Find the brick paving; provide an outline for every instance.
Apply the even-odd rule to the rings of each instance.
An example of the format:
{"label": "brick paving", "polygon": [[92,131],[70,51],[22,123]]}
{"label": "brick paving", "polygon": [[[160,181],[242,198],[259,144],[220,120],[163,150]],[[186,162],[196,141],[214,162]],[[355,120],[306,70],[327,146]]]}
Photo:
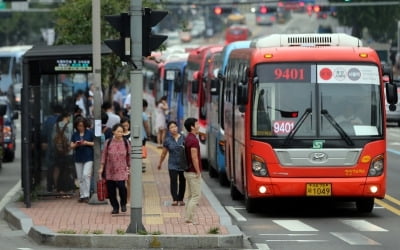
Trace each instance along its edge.
{"label": "brick paving", "polygon": [[[142,179],[143,189],[142,222],[145,228],[148,233],[160,233],[164,235],[203,235],[208,234],[211,229],[219,228],[219,234],[229,234],[226,228],[220,224],[220,219],[217,213],[203,193],[194,219],[199,224],[195,225],[185,223],[183,218],[185,206],[171,206],[171,197],[169,191],[169,179],[167,167],[167,159],[165,159],[161,170],[156,169],[161,150],[156,148],[153,144],[149,143],[148,148],[149,158],[145,160],[147,167]],[[99,205],[94,205],[77,202],[78,196],[76,195],[71,198],[48,198],[32,202],[31,208],[26,208],[23,203],[17,203],[17,206],[32,219],[34,225],[41,226],[45,226],[55,233],[100,234],[118,234],[125,231],[130,223],[130,210],[128,204],[128,212],[115,215],[111,215],[112,207],[107,203]]]}

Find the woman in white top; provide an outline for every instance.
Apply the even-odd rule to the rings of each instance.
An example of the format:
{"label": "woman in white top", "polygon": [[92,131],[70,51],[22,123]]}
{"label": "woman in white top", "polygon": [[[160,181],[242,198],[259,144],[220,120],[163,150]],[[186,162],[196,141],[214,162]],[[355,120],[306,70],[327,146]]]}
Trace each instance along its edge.
{"label": "woman in white top", "polygon": [[156,111],[156,119],[157,139],[157,143],[159,148],[163,148],[162,147],[166,133],[166,113],[167,115],[169,109],[167,101],[167,96],[163,96],[159,101],[157,104]]}

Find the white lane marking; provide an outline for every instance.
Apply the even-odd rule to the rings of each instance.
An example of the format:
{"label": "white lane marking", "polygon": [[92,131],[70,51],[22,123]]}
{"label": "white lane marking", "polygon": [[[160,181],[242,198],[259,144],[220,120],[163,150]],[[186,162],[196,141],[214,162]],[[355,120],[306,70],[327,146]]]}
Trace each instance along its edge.
{"label": "white lane marking", "polygon": [[380,243],[373,240],[369,238],[358,233],[345,233],[335,232],[331,232],[331,234],[342,240],[351,245],[381,245]]}
{"label": "white lane marking", "polygon": [[318,230],[298,220],[273,220],[273,222],[291,231],[318,231]]}
{"label": "white lane marking", "polygon": [[258,234],[261,236],[290,236],[294,237],[301,236],[314,236],[319,234]]}
{"label": "white lane marking", "polygon": [[363,232],[368,231],[377,231],[386,232],[389,230],[380,227],[369,222],[365,220],[341,220],[343,223],[356,229]]}
{"label": "white lane marking", "polygon": [[225,206],[226,210],[236,219],[234,220],[241,221],[246,221],[248,220],[244,217],[238,212],[237,212],[235,208],[231,206]]}
{"label": "white lane marking", "polygon": [[267,240],[265,241],[272,242],[326,242],[329,240],[299,240],[301,239],[297,240],[282,240],[284,239],[280,240],[279,239],[277,240]]}
{"label": "white lane marking", "polygon": [[269,246],[266,244],[257,243],[255,244],[257,248],[257,249],[262,250],[270,250]]}

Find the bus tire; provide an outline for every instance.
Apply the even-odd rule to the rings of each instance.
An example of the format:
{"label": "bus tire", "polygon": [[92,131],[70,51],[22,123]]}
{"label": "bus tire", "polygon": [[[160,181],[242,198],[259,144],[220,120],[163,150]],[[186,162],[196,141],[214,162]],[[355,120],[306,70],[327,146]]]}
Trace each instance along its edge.
{"label": "bus tire", "polygon": [[245,200],[245,206],[248,213],[255,213],[257,210],[257,199],[251,198],[250,199],[246,193]]}
{"label": "bus tire", "polygon": [[209,176],[212,178],[216,178],[218,175],[217,170],[211,165],[208,166]]}
{"label": "bus tire", "polygon": [[202,161],[202,166],[203,170],[208,170],[209,169],[209,165],[207,160],[204,159],[200,161]]}
{"label": "bus tire", "polygon": [[231,182],[230,185],[230,193],[232,200],[240,200],[244,197],[242,195],[235,186],[233,182]]}
{"label": "bus tire", "polygon": [[229,182],[228,180],[225,172],[222,173],[221,171],[218,175],[218,180],[220,185],[225,187],[228,186],[229,186]]}
{"label": "bus tire", "polygon": [[358,211],[359,212],[364,213],[368,213],[372,212],[372,211],[374,207],[374,198],[363,198],[356,201],[356,207]]}

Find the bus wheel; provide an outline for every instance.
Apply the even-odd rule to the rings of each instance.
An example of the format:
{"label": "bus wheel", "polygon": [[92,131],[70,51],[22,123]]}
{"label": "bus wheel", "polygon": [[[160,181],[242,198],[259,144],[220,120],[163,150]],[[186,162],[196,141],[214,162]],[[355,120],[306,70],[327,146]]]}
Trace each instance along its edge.
{"label": "bus wheel", "polygon": [[213,166],[212,167],[210,163],[208,166],[209,176],[212,178],[216,178],[218,175],[217,171]]}
{"label": "bus wheel", "polygon": [[203,170],[205,170],[209,169],[209,166],[208,161],[203,159],[204,160],[200,160],[202,161],[202,166]]}
{"label": "bus wheel", "polygon": [[372,212],[374,205],[374,198],[364,198],[356,201],[356,207],[359,212],[364,213],[368,213]]}
{"label": "bus wheel", "polygon": [[242,195],[235,186],[233,182],[231,182],[230,185],[230,193],[232,200],[240,200],[244,197]]}
{"label": "bus wheel", "polygon": [[220,172],[218,175],[218,179],[221,186],[227,186],[229,185],[229,181],[228,180],[225,172]]}
{"label": "bus wheel", "polygon": [[250,199],[246,193],[245,200],[245,206],[248,213],[252,213],[256,212],[257,208],[257,199],[251,198]]}

